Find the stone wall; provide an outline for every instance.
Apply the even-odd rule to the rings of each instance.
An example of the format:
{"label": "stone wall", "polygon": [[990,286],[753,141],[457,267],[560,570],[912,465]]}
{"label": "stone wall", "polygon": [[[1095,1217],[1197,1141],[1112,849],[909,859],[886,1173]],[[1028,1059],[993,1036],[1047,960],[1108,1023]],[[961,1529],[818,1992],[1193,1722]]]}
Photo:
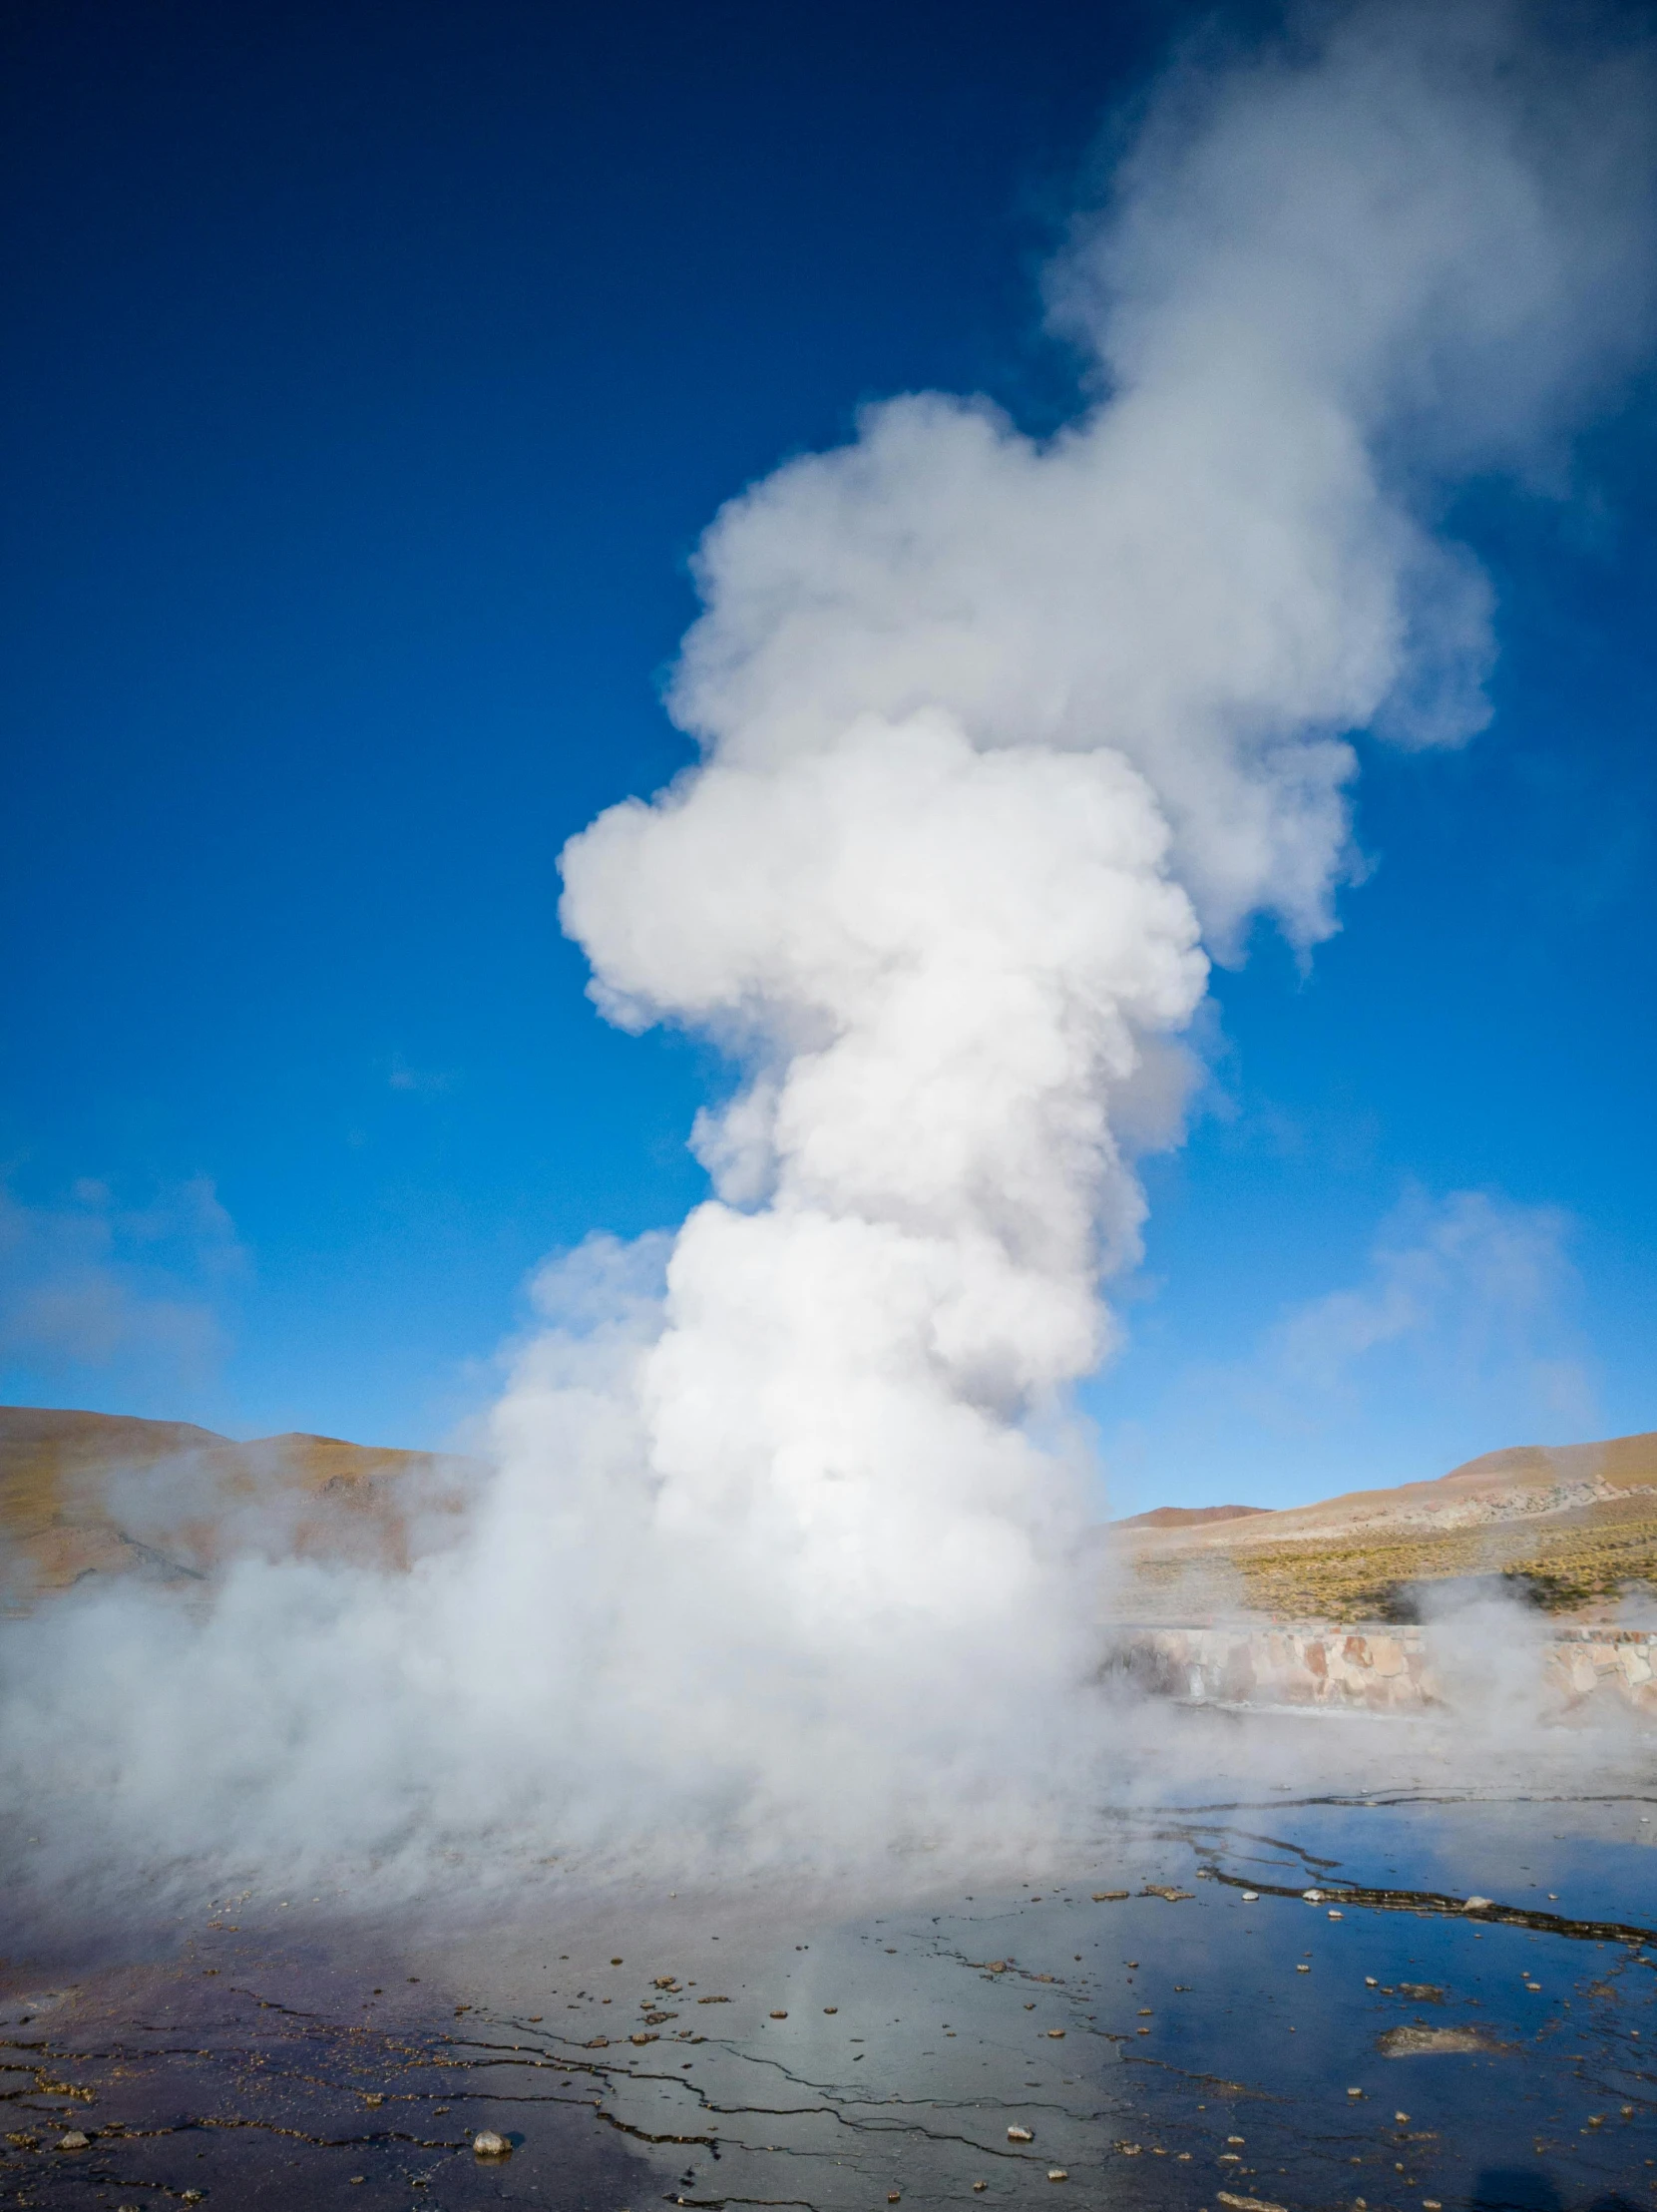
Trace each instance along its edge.
{"label": "stone wall", "polygon": [[[1468,1627],[1273,1625],[1239,1623],[1231,1625],[1119,1626],[1112,1631],[1106,1673],[1149,1692],[1189,1702],[1227,1705],[1312,1707],[1389,1712],[1450,1707],[1462,1702],[1455,1690],[1476,1678],[1479,1656],[1478,1631]],[[1657,1718],[1657,1630],[1573,1625],[1520,1636],[1516,1646],[1521,1663],[1535,1665],[1540,1706],[1555,1712],[1622,1706]],[[1511,1668],[1514,1654],[1504,1650],[1501,1664]]]}

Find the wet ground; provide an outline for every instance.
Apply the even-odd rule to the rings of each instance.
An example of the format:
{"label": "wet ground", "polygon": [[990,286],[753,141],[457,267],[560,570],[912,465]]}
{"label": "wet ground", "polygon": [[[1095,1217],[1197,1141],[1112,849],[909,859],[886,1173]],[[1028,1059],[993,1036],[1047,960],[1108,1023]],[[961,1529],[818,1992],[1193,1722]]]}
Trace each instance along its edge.
{"label": "wet ground", "polygon": [[[691,1896],[639,1878],[607,1887],[550,1866],[511,1890],[369,1922],[332,1894],[216,1896],[181,1927],[125,1942],[126,1959],[42,1979],[40,1955],[7,1966],[0,2024],[6,2138],[0,2204],[58,2207],[405,2208],[428,2212],[501,2204],[621,2212],[678,2206],[1081,2205],[1232,2212],[1258,2205],[1380,2212],[1602,2212],[1657,2205],[1652,2051],[1657,2022],[1657,1793],[1623,1774],[1606,1790],[1455,1798],[1423,1789],[1344,1799],[1280,1788],[1104,1814],[1085,1846],[995,1886],[904,1867],[883,1906],[806,1896],[778,1878]],[[480,2130],[502,2136],[505,2155],[476,2154]]]}

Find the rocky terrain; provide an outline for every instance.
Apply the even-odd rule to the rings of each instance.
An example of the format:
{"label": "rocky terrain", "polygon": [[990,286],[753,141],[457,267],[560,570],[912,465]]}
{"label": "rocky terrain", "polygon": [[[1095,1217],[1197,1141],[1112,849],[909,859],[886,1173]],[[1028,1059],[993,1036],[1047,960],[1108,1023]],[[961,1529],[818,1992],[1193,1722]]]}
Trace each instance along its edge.
{"label": "rocky terrain", "polygon": [[1482,1455],[1435,1481],[1338,1496],[1309,1506],[1275,1513],[1245,1508],[1165,1509],[1113,1525],[1111,1554],[1123,1581],[1116,1610],[1146,1621],[1202,1622],[1248,1611],[1280,1620],[1411,1620],[1431,1615],[1457,1594],[1476,1594],[1481,1584],[1519,1595],[1550,1613],[1605,1613],[1632,1599],[1657,1600],[1657,1431],[1592,1444],[1513,1448]]}

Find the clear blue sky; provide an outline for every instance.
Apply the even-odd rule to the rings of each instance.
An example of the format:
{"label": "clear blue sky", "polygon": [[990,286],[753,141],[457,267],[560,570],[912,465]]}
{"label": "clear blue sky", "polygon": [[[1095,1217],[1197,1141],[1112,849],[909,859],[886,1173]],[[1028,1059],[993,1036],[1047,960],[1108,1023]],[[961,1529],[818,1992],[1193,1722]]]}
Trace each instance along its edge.
{"label": "clear blue sky", "polygon": [[[658,786],[689,754],[657,704],[658,678],[694,609],[684,559],[719,502],[789,453],[844,438],[860,401],[917,386],[986,391],[1037,430],[1074,405],[1066,355],[1041,337],[1034,280],[1100,130],[1189,16],[1176,8],[966,5],[563,9],[504,0],[383,6],[61,4],[3,16],[6,307],[4,1064],[0,1086],[0,1398],[411,1444],[437,1442],[486,1396],[533,1263],[597,1226],[626,1234],[676,1220],[704,1187],[682,1139],[713,1070],[701,1047],[607,1029],[556,921],[558,848],[605,803]],[[1563,498],[1475,485],[1450,519],[1499,586],[1496,720],[1463,752],[1413,758],[1367,743],[1357,826],[1372,867],[1306,971],[1266,928],[1216,990],[1210,1081],[1183,1150],[1150,1162],[1147,1264],[1126,1297],[1127,1349],[1086,1394],[1121,1511],[1160,1499],[1274,1502],[1431,1473],[1491,1445],[1657,1428],[1656,751],[1657,402],[1633,389],[1583,443]]]}

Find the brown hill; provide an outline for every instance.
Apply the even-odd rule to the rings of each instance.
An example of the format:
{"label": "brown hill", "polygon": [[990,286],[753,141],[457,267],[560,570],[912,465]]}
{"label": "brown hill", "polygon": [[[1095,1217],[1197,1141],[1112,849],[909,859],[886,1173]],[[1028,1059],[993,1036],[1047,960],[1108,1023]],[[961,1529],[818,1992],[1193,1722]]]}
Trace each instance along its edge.
{"label": "brown hill", "polygon": [[1604,1607],[1622,1594],[1657,1587],[1657,1432],[1565,1447],[1515,1447],[1485,1454],[1435,1480],[1344,1494],[1317,1504],[1213,1524],[1190,1515],[1176,1523],[1145,1516],[1118,1527],[1135,1586],[1134,1604],[1147,1617],[1196,1617],[1247,1608],[1281,1617],[1371,1618],[1395,1612],[1409,1584],[1498,1574],[1552,1610]]}
{"label": "brown hill", "polygon": [[1111,1525],[1122,1530],[1143,1528],[1166,1529],[1185,1529],[1262,1514],[1269,1510],[1239,1505],[1223,1505],[1198,1509],[1165,1507],[1121,1519]]}
{"label": "brown hill", "polygon": [[399,1564],[440,1537],[479,1470],[455,1457],[357,1446],[340,1440],[294,1433],[241,1444],[194,1425],[37,1408],[0,1407],[0,1607],[14,1611],[91,1576],[134,1573],[183,1585],[206,1580],[230,1557],[247,1551]]}

